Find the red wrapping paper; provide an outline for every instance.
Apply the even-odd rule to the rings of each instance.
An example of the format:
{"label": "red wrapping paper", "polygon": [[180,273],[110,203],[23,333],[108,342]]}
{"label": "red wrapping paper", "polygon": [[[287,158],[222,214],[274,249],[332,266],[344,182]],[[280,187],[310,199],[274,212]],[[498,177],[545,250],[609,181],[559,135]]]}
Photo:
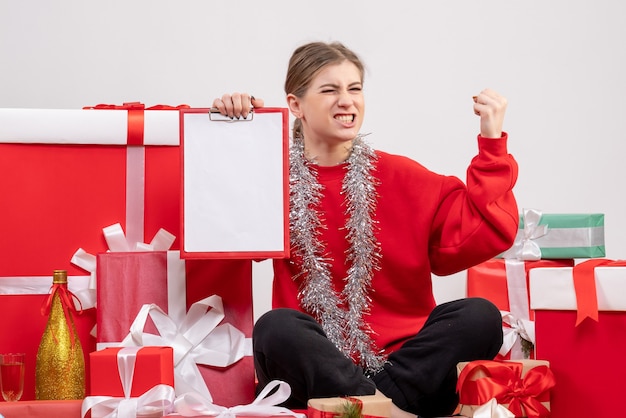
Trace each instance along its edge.
{"label": "red wrapping paper", "polygon": [[[155,303],[168,313],[167,290],[167,252],[142,252],[140,253],[104,253],[98,255],[98,342],[121,342],[128,333],[130,326],[143,305],[147,303]],[[250,338],[252,333],[253,322],[251,277],[252,271],[251,260],[185,260],[186,305],[187,309],[195,302],[208,296],[219,295],[224,302],[225,316],[223,322],[231,324]],[[223,368],[197,365],[216,404],[227,407],[250,403],[254,398],[255,383],[252,356],[247,356],[230,366]],[[147,333],[155,330],[146,328]]]}
{"label": "red wrapping paper", "polygon": [[[126,159],[127,151],[125,146],[24,144],[0,144],[0,164],[4,170],[3,179],[0,183],[0,195],[5,196],[12,204],[3,206],[3,215],[0,219],[0,228],[7,239],[0,239],[0,253],[4,261],[0,265],[0,276],[23,276],[50,275],[54,269],[66,269],[69,275],[85,275],[84,271],[70,263],[72,255],[80,247],[93,254],[108,250],[101,228],[120,222],[123,226],[126,221]],[[144,242],[148,242],[161,227],[178,237],[180,228],[180,151],[178,147],[146,147],[145,165]],[[171,249],[178,249],[178,239]]]}
{"label": "red wrapping paper", "polygon": [[[156,385],[163,384],[174,387],[174,375],[173,352],[172,347],[142,347],[137,353],[130,396],[139,397]],[[100,396],[125,397],[118,369],[117,355],[121,348],[107,348],[105,349],[90,353],[91,381],[91,391],[90,396]]]}
{"label": "red wrapping paper", "polygon": [[587,321],[575,328],[576,311],[559,311],[537,310],[536,315],[536,352],[538,357],[548,359],[558,382],[552,394],[552,418],[587,417],[611,417],[622,408],[625,384],[626,364],[623,359],[626,342],[626,312],[599,312],[599,322]]}

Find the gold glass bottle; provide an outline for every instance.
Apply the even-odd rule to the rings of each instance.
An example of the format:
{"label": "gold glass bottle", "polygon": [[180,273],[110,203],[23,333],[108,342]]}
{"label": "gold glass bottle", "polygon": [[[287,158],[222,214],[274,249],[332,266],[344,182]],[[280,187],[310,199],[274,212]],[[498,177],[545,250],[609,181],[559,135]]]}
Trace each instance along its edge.
{"label": "gold glass bottle", "polygon": [[75,296],[67,289],[67,272],[63,270],[55,270],[53,276],[53,284],[43,312],[49,315],[47,324],[41,340],[36,359],[36,400],[56,400],[83,399],[85,395],[85,365],[82,347],[75,327],[73,315],[76,311],[73,300]]}

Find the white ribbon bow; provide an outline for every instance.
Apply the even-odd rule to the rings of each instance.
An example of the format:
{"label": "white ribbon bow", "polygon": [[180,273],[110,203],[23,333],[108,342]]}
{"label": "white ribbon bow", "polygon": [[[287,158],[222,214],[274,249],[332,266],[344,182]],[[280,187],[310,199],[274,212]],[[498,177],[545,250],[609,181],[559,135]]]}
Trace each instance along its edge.
{"label": "white ribbon bow", "polygon": [[[252,403],[245,405],[240,405],[229,408],[216,405],[199,394],[194,392],[188,392],[178,397],[175,401],[175,411],[182,416],[188,417],[197,416],[216,416],[216,418],[234,418],[237,416],[268,416],[281,415],[299,417],[304,416],[283,407],[275,406],[289,399],[291,392],[291,387],[285,382],[276,380],[271,382],[263,389]],[[267,395],[276,388],[278,389],[271,395]]]}
{"label": "white ribbon bow", "polygon": [[499,354],[504,356],[511,351],[511,359],[520,359],[524,358],[521,348],[521,338],[522,338],[535,344],[535,325],[534,321],[518,318],[511,313],[506,311],[501,311],[503,323],[508,324],[510,327],[503,327],[503,332],[504,336],[502,345]]}
{"label": "white ribbon bow", "polygon": [[91,410],[91,418],[134,418],[139,414],[160,413],[165,414],[170,412],[173,407],[175,399],[174,389],[170,385],[160,384],[155,386],[137,398],[131,398],[131,394],[136,358],[140,347],[128,347],[120,350],[117,355],[118,365],[118,372],[121,380],[124,396],[123,398],[106,396],[89,396],[84,399],[81,408],[81,416],[84,418],[87,412]]}
{"label": "white ribbon bow", "polygon": [[491,400],[477,408],[474,412],[473,415],[474,418],[513,418],[516,416],[505,407],[497,403],[496,399],[491,399]]}
{"label": "white ribbon bow", "polygon": [[[240,330],[229,324],[217,325],[225,318],[221,296],[213,295],[194,303],[190,308],[180,326],[159,307],[155,304],[144,304],[130,327],[130,332],[120,344],[120,346],[171,346],[174,351],[175,377],[175,386],[177,394],[194,391],[198,391],[203,397],[212,400],[210,392],[197,366],[199,364],[221,367],[226,367],[240,360],[243,356],[252,354],[251,343]],[[143,331],[149,315],[158,331],[159,335],[148,333]]]}
{"label": "white ribbon bow", "polygon": [[150,243],[149,245],[141,242],[131,242],[127,239],[121,226],[121,224],[117,223],[102,229],[110,251],[117,252],[144,251],[164,251],[169,249],[175,240],[175,236],[162,228],[157,232]]}
{"label": "white ribbon bow", "polygon": [[548,225],[539,225],[542,215],[542,211],[531,209],[524,209],[522,213],[524,225],[523,230],[518,234],[512,247],[501,256],[504,258],[516,258],[520,260],[541,260],[541,250],[539,246],[534,240],[546,235],[548,232]]}

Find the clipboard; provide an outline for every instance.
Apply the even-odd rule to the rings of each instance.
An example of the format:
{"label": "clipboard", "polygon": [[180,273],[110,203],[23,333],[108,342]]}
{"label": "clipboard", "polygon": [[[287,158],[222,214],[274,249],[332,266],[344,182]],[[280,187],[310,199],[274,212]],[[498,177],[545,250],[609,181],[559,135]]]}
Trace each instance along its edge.
{"label": "clipboard", "polygon": [[189,259],[248,259],[287,258],[289,254],[289,203],[288,112],[286,108],[255,108],[246,119],[231,119],[207,108],[180,110],[182,188],[181,192],[181,257]]}

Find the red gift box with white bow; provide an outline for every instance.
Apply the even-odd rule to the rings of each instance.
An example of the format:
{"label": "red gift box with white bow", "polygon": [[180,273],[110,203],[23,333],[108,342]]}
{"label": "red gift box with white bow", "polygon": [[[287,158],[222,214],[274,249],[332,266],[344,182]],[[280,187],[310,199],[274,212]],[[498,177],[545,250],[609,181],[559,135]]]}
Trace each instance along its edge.
{"label": "red gift box with white bow", "polygon": [[178,251],[152,251],[148,252],[112,252],[97,254],[98,296],[98,347],[115,346],[170,346],[174,348],[175,376],[175,387],[177,394],[193,390],[221,405],[228,407],[253,401],[255,388],[254,369],[251,353],[251,338],[253,322],[252,304],[251,263],[245,260],[182,260]]}
{"label": "red gift box with white bow", "polygon": [[4,319],[0,325],[4,348],[26,353],[27,367],[23,400],[34,399],[34,367],[37,348],[47,319],[40,314],[41,301],[51,285],[53,269],[68,270],[70,290],[73,285],[81,287],[79,297],[84,308],[88,308],[76,321],[87,365],[89,352],[95,349],[95,338],[90,334],[95,324],[95,291],[92,285],[85,287],[85,281],[90,279],[90,273],[72,263],[72,255],[81,247],[92,253],[108,250],[101,228],[119,222],[124,224],[128,235],[140,243],[163,227],[176,235],[180,222],[179,110],[165,106],[147,111],[142,104],[134,103],[126,106],[106,106],[107,110],[81,109],[0,109],[0,164],[3,168],[0,192],[5,201],[0,219],[0,287],[9,289],[1,292],[0,313]]}
{"label": "red gift box with white bow", "polygon": [[173,362],[173,350],[169,347],[127,347],[104,349],[90,354],[90,364],[92,368],[92,394],[84,399],[81,406],[81,416],[85,417],[89,414],[91,418],[100,418],[112,416],[162,416],[173,409],[175,397],[174,389]]}
{"label": "red gift box with white bow", "polygon": [[[74,281],[91,282],[79,295],[87,311],[76,320],[87,363],[89,352],[95,350],[96,340],[90,333],[95,323],[95,255],[110,249],[102,232],[103,228],[120,223],[130,249],[141,249],[163,230],[168,231],[173,239],[166,248],[177,249],[181,220],[180,107],[160,106],[148,108],[137,102],[120,106],[104,105],[89,109],[0,109],[0,164],[3,168],[0,193],[9,204],[4,205],[0,225],[2,236],[0,243],[0,289],[9,287],[9,291],[0,291],[0,312],[5,319],[0,326],[0,334],[10,338],[3,346],[7,349],[26,352],[28,365],[23,400],[34,399],[34,368],[36,352],[46,320],[40,313],[40,307],[55,268],[68,270],[70,287]],[[251,276],[251,261],[240,261],[239,268],[231,273],[249,281]],[[242,304],[251,305],[247,289],[242,296]],[[39,282],[37,291],[31,285]]]}

